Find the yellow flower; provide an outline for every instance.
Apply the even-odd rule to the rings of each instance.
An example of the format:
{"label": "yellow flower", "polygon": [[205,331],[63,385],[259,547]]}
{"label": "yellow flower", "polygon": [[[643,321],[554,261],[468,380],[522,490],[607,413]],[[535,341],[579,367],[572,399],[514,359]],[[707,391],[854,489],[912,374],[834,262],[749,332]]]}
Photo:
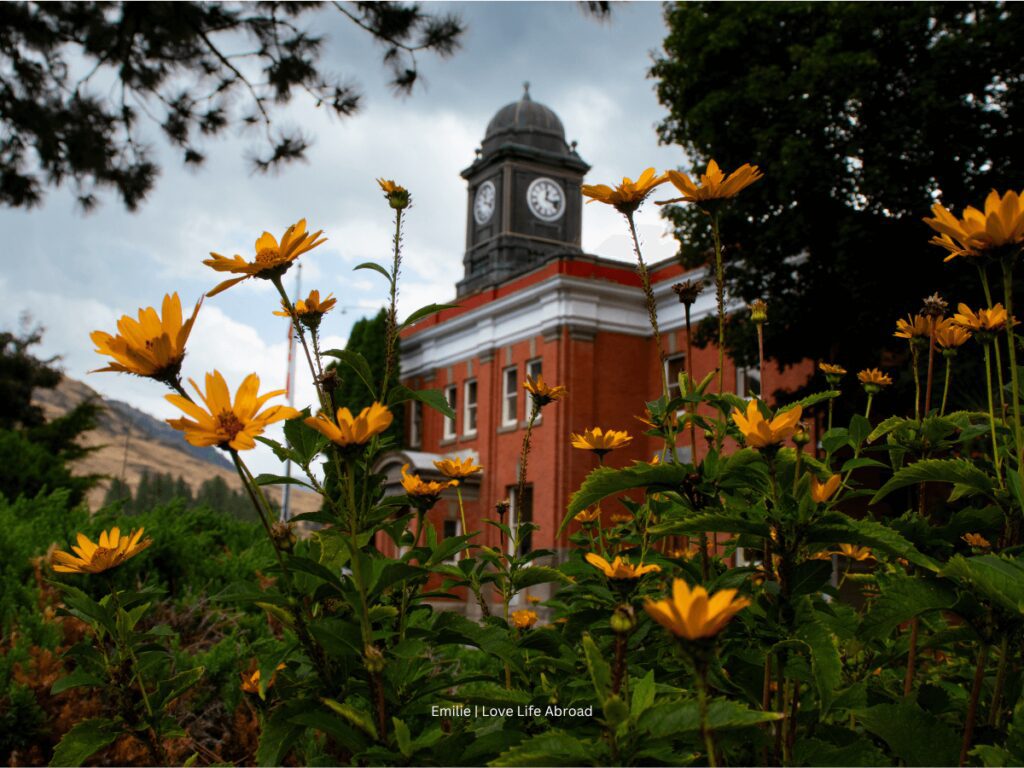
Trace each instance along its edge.
{"label": "yellow flower", "polygon": [[481,471],[483,467],[475,465],[472,457],[468,457],[463,460],[457,458],[434,461],[434,465],[444,476],[454,479],[462,479],[468,477]]}
{"label": "yellow flower", "polygon": [[877,393],[881,388],[892,384],[892,380],[890,376],[882,373],[878,368],[872,369],[864,369],[857,374],[857,377],[864,387],[866,391]]}
{"label": "yellow flower", "polygon": [[388,180],[378,177],[377,182],[383,192],[391,207],[397,210],[401,210],[409,206],[410,196],[407,190],[392,180]]}
{"label": "yellow flower", "polygon": [[382,404],[375,402],[370,406],[362,409],[359,415],[354,418],[349,408],[338,408],[334,421],[326,414],[321,412],[315,417],[307,417],[304,421],[306,425],[318,431],[338,446],[344,447],[364,445],[373,437],[387,430],[393,422],[393,414]]}
{"label": "yellow flower", "polygon": [[976,533],[967,533],[962,536],[962,538],[968,545],[982,549],[991,549],[991,544],[983,535]]}
{"label": "yellow flower", "polygon": [[625,561],[617,555],[610,563],[604,558],[594,553],[586,553],[585,559],[588,563],[602,571],[606,577],[617,580],[630,579],[637,579],[648,573],[661,571],[660,566],[653,564],[644,565],[644,564],[635,565]]}
{"label": "yellow flower", "polygon": [[840,544],[838,554],[852,560],[859,561],[874,559],[873,555],[870,548],[849,544]]}
{"label": "yellow flower", "polygon": [[206,259],[203,263],[220,272],[226,272],[243,275],[222,282],[206,294],[213,296],[250,277],[258,277],[264,279],[276,279],[285,273],[295,259],[326,241],[326,238],[320,238],[322,230],[312,233],[306,233],[306,222],[303,218],[285,231],[279,243],[275,237],[268,232],[264,232],[255,242],[255,259],[250,262],[237,255],[230,259],[213,252],[210,259]]}
{"label": "yellow flower", "polygon": [[118,334],[114,336],[102,331],[93,331],[90,335],[98,354],[110,356],[115,361],[97,371],[124,372],[167,382],[176,381],[185,355],[185,346],[202,302],[197,302],[190,318],[183,322],[181,303],[178,294],[165,295],[162,305],[162,318],[153,307],[139,308],[137,321],[126,314],[117,323]]}
{"label": "yellow flower", "polygon": [[840,365],[821,362],[819,364],[819,369],[827,376],[834,376],[839,377],[847,374],[847,370]]}
{"label": "yellow flower", "polygon": [[908,339],[908,340],[919,337],[929,338],[931,334],[931,330],[929,318],[921,315],[917,315],[912,317],[909,314],[907,320],[897,319],[897,329],[893,335],[900,338]]}
{"label": "yellow flower", "polygon": [[587,525],[597,521],[601,515],[601,511],[600,507],[596,506],[589,509],[586,509],[576,514],[573,519],[580,524]]}
{"label": "yellow flower", "polygon": [[142,539],[144,528],[134,530],[126,536],[122,536],[117,526],[108,531],[102,531],[97,545],[82,533],[77,534],[77,544],[71,547],[77,557],[65,551],[54,551],[53,556],[53,570],[61,573],[97,574],[118,566],[143,551],[152,544],[152,539]]}
{"label": "yellow flower", "polygon": [[613,188],[607,185],[582,185],[581,189],[583,196],[591,198],[588,202],[599,201],[613,206],[620,212],[627,215],[633,213],[654,189],[665,182],[668,177],[664,175],[658,176],[652,167],[645,169],[635,182],[628,177],[624,177],[621,183]]}
{"label": "yellow flower", "polygon": [[585,431],[581,434],[571,433],[572,446],[579,449],[589,450],[600,456],[604,455],[613,450],[627,445],[632,441],[632,437],[625,431],[608,430],[603,432],[599,426]]}
{"label": "yellow flower", "polygon": [[962,218],[958,219],[940,204],[936,203],[932,207],[933,218],[923,219],[931,228],[940,233],[940,237],[933,238],[931,242],[949,251],[946,261],[959,256],[977,256],[991,250],[1024,242],[1024,198],[1012,189],[1002,196],[993,189],[986,198],[983,212],[972,206],[965,207]]}
{"label": "yellow flower", "polygon": [[957,312],[952,319],[954,323],[975,333],[996,332],[1005,328],[1007,321],[1007,312],[1000,302],[989,308],[981,308],[974,313],[965,303],[959,303]]}
{"label": "yellow flower", "polygon": [[[314,319],[318,322],[321,317],[332,309],[336,304],[336,300],[331,293],[321,301],[319,291],[312,289],[306,299],[299,299],[294,304],[295,315],[301,320],[310,320]],[[281,302],[282,311],[275,311],[273,315],[284,317],[292,317],[283,298]]]}
{"label": "yellow flower", "polygon": [[703,586],[696,586],[691,590],[688,584],[680,579],[674,579],[672,597],[656,601],[648,600],[643,606],[652,619],[679,637],[691,640],[713,637],[721,631],[734,615],[751,603],[747,598],[734,598],[738,591],[734,589],[721,590],[710,596]]}
{"label": "yellow flower", "polygon": [[732,415],[732,419],[743,435],[747,446],[759,449],[781,444],[784,440],[792,436],[797,430],[803,407],[797,406],[774,417],[770,422],[764,419],[759,408],[757,398],[749,401],[746,410],[746,416],[736,408]]}
{"label": "yellow flower", "polygon": [[527,595],[526,598],[528,603],[532,605],[537,605],[543,602],[542,598],[535,596],[531,595]]}
{"label": "yellow flower", "polygon": [[258,395],[260,378],[254,373],[247,376],[239,387],[233,403],[225,380],[218,370],[206,375],[206,395],[201,391],[194,380],[189,380],[206,408],[178,394],[167,394],[165,398],[191,418],[168,419],[167,423],[184,434],[186,440],[193,446],[216,446],[223,449],[248,450],[255,447],[255,436],[260,435],[269,424],[299,416],[300,412],[288,406],[272,406],[260,412],[263,405],[272,398],[285,393],[282,389]]}
{"label": "yellow flower", "polygon": [[619,512],[611,514],[609,518],[610,522],[614,524],[622,524],[632,522],[634,518],[632,514]]}
{"label": "yellow flower", "polygon": [[956,324],[954,318],[948,318],[941,321],[936,325],[935,332],[935,339],[938,346],[947,350],[953,350],[963,345],[971,338],[972,334],[967,330]]}
{"label": "yellow flower", "polygon": [[700,186],[696,185],[687,174],[671,170],[667,172],[668,180],[683,194],[679,198],[657,202],[660,205],[685,201],[704,205],[735,196],[746,187],[763,177],[757,166],[746,164],[741,166],[726,177],[712,158],[708,164],[706,172],[700,176]]}
{"label": "yellow flower", "polygon": [[553,386],[545,384],[543,380],[542,375],[538,374],[535,380],[527,376],[523,387],[529,392],[533,401],[538,407],[542,407],[555,400],[562,399],[567,393],[565,386]]}
{"label": "yellow flower", "polygon": [[822,503],[826,501],[833,496],[841,484],[842,480],[840,474],[833,474],[828,478],[824,484],[819,483],[818,478],[811,476],[810,490],[812,498],[815,502]]}
{"label": "yellow flower", "polygon": [[[256,669],[251,674],[247,673],[241,673],[242,681],[240,688],[243,692],[250,693],[259,693],[259,685],[261,677],[260,669]],[[274,673],[266,686],[267,691],[273,686],[276,679],[276,672],[285,668],[285,664],[281,663],[276,668]]]}
{"label": "yellow flower", "polygon": [[766,324],[768,307],[767,302],[761,299],[756,299],[751,302],[749,306],[751,321],[756,324]]}
{"label": "yellow flower", "polygon": [[403,488],[409,496],[416,497],[422,500],[435,503],[443,491],[459,484],[458,480],[450,480],[442,482],[430,481],[425,481],[417,474],[408,474],[408,464],[403,464],[401,471]]}
{"label": "yellow flower", "polygon": [[534,626],[538,620],[538,615],[535,611],[526,609],[513,611],[511,614],[511,621],[514,627],[521,630],[530,628]]}

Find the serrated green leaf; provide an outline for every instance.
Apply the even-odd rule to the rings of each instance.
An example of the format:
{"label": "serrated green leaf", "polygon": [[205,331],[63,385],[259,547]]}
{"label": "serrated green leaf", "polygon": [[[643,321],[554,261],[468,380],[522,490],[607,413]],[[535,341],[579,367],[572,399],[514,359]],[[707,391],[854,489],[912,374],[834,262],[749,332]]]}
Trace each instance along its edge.
{"label": "serrated green leaf", "polygon": [[443,393],[439,390],[413,390],[401,385],[394,385],[388,394],[388,401],[389,406],[412,400],[418,401],[451,419],[456,418],[456,414],[449,404]]}
{"label": "serrated green leaf", "polygon": [[940,575],[954,579],[972,588],[983,597],[999,605],[1012,613],[1024,613],[1024,566],[1020,562],[995,555],[990,554],[967,558],[957,555],[950,559],[942,569]]}
{"label": "serrated green leaf", "polygon": [[992,478],[975,466],[972,462],[962,459],[924,459],[909,465],[896,472],[871,499],[871,504],[875,504],[896,489],[925,482],[955,483],[987,496],[991,497],[994,489]]}
{"label": "serrated green leaf", "polygon": [[[658,738],[699,731],[701,727],[699,707],[697,701],[684,701],[678,700],[659,704],[647,710],[638,720],[637,729]],[[783,715],[779,713],[754,710],[738,702],[722,698],[714,698],[708,704],[708,727],[713,730],[723,730],[747,727],[782,719]]]}
{"label": "serrated green leaf", "polygon": [[334,357],[349,367],[358,377],[362,381],[368,392],[372,396],[377,396],[377,390],[373,374],[368,362],[362,354],[353,350],[345,350],[333,349],[323,352],[323,355]]}
{"label": "serrated green leaf", "polygon": [[591,472],[570,499],[568,510],[559,530],[563,532],[574,516],[581,511],[596,504],[611,495],[635,488],[660,489],[677,488],[690,472],[685,465],[672,463],[656,464],[639,463],[622,469],[616,469],[609,467],[601,467]]}
{"label": "serrated green leaf", "polygon": [[806,408],[810,407],[824,401],[840,397],[842,393],[838,390],[828,390],[821,392],[812,394],[778,409],[776,415],[784,413],[797,407]]}
{"label": "serrated green leaf", "polygon": [[568,578],[561,572],[549,567],[539,566],[533,566],[516,571],[513,578],[513,585],[516,592],[538,584],[555,582],[568,583]]}
{"label": "serrated green leaf", "polygon": [[611,690],[611,669],[609,664],[604,660],[598,647],[589,634],[584,634],[582,642],[585,659],[598,701],[605,701],[608,697]]}
{"label": "serrated green leaf", "polygon": [[950,608],[956,601],[956,595],[948,583],[920,577],[880,573],[876,575],[880,596],[872,602],[871,607],[862,624],[860,634],[866,640],[887,638],[899,625],[929,611]]}
{"label": "serrated green leaf", "polygon": [[811,667],[819,699],[819,718],[824,718],[830,708],[834,691],[840,686],[842,679],[842,664],[837,646],[830,631],[818,617],[811,598],[805,595],[796,604],[796,636],[807,645],[810,651]]}
{"label": "serrated green leaf", "polygon": [[375,739],[377,738],[377,730],[373,722],[372,716],[367,712],[361,711],[346,703],[339,702],[333,699],[325,698],[321,701],[332,710],[344,718],[349,722]]}
{"label": "serrated green leaf", "polygon": [[82,669],[76,669],[76,670],[56,680],[50,690],[51,695],[56,695],[65,691],[78,687],[92,686],[97,687],[107,685],[107,682],[101,678]]}
{"label": "serrated green leaf", "polygon": [[254,478],[256,485],[260,486],[273,485],[283,485],[288,484],[293,485],[297,485],[314,490],[309,484],[298,478],[266,473],[262,473]]}
{"label": "serrated green leaf", "polygon": [[400,719],[396,717],[392,717],[396,742],[402,755],[407,758],[411,757],[413,753],[411,735],[408,726]]}
{"label": "serrated green leaf", "polygon": [[867,443],[872,443],[894,430],[907,421],[904,417],[894,416],[890,416],[881,422],[871,431],[866,440]]}
{"label": "serrated green leaf", "polygon": [[634,719],[639,717],[644,712],[654,704],[656,689],[653,670],[649,670],[645,676],[634,686],[630,710],[630,714]]}
{"label": "serrated green leaf", "polygon": [[592,763],[595,745],[582,742],[575,737],[559,730],[552,730],[529,738],[505,752],[488,764],[492,766],[576,766]]}
{"label": "serrated green leaf", "polygon": [[71,728],[61,739],[54,750],[49,766],[79,766],[96,752],[112,743],[121,733],[120,727],[112,720],[105,718],[96,718],[80,722]]}
{"label": "serrated green leaf", "polygon": [[866,729],[887,743],[895,756],[903,761],[908,766],[935,766],[956,764],[960,745],[960,736],[934,716],[911,702],[904,701],[899,703],[879,705],[857,713],[857,721]]}
{"label": "serrated green leaf", "polygon": [[444,310],[458,308],[459,304],[430,304],[416,310],[399,325],[399,331],[411,326],[421,319]]}

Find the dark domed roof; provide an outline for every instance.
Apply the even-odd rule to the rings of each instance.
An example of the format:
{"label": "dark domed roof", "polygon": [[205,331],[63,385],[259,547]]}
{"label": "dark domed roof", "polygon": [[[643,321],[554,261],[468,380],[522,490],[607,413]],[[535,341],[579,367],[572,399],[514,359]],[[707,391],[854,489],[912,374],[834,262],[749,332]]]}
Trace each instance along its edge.
{"label": "dark domed roof", "polygon": [[483,153],[488,154],[503,144],[511,143],[529,146],[557,153],[568,154],[570,150],[565,140],[565,132],[561,121],[553,110],[531,99],[526,85],[523,97],[518,101],[506,105],[497,112],[488,124],[482,146]]}

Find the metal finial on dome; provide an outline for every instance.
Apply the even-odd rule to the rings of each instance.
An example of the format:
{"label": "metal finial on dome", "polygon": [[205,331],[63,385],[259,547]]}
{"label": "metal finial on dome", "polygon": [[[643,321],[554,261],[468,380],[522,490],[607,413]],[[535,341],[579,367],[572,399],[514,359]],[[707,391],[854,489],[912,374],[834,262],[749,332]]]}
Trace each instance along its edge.
{"label": "metal finial on dome", "polygon": [[529,91],[530,85],[529,81],[524,81],[523,85],[524,91],[522,99],[528,101],[532,100],[531,99]]}

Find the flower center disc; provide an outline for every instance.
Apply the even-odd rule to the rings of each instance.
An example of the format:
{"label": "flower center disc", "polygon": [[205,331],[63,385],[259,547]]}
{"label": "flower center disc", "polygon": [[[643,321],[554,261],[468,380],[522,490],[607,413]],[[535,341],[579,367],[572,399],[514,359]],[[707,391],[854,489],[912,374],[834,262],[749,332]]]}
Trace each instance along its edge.
{"label": "flower center disc", "polygon": [[243,430],[244,426],[233,411],[224,411],[217,417],[219,430],[227,435],[225,442],[229,442],[235,438],[239,432]]}

